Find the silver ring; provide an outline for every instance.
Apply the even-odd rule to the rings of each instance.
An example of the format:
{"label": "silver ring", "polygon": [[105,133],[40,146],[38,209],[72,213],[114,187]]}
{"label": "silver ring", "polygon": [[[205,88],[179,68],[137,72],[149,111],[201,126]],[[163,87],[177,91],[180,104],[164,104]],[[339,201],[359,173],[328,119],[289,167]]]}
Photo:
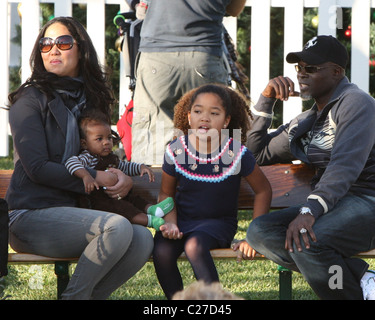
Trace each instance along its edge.
{"label": "silver ring", "polygon": [[117,195],[117,199],[120,200],[123,198],[118,194]]}
{"label": "silver ring", "polygon": [[301,228],[299,232],[302,234],[306,233],[308,231],[304,228],[302,228],[302,230]]}

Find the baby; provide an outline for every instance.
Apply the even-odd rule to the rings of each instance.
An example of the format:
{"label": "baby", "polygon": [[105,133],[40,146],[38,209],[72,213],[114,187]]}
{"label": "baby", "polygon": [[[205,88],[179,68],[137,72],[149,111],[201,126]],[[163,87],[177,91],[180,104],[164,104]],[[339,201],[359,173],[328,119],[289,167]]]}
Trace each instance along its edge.
{"label": "baby", "polygon": [[98,170],[106,170],[111,167],[116,168],[131,176],[148,174],[150,182],[154,181],[154,175],[151,168],[143,164],[128,162],[120,160],[112,151],[114,140],[113,132],[107,119],[103,114],[96,112],[87,112],[80,119],[79,123],[82,151],[78,156],[74,156],[68,159],[65,164],[70,173],[82,179],[84,183],[87,195],[84,197],[80,197],[79,206],[98,210],[107,211],[119,214],[127,218],[131,223],[138,224],[159,230],[160,226],[164,224],[163,217],[173,209],[174,205],[173,198],[170,197],[154,205],[151,204],[138,196],[133,196],[131,190],[125,198],[118,197],[116,200],[109,197],[85,168],[86,167]]}

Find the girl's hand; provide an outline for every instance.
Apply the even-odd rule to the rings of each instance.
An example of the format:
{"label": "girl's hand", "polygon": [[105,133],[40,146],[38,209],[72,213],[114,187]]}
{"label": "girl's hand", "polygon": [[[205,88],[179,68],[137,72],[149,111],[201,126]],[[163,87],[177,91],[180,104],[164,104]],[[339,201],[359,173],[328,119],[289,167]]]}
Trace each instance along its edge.
{"label": "girl's hand", "polygon": [[234,251],[238,251],[237,258],[237,262],[241,262],[243,260],[241,259],[250,260],[254,259],[255,256],[257,252],[244,240],[243,240],[236,243],[232,246],[232,248]]}
{"label": "girl's hand", "polygon": [[162,232],[163,237],[170,239],[181,239],[183,235],[183,233],[179,231],[179,230],[178,226],[174,223],[167,222],[160,227],[160,231]]}

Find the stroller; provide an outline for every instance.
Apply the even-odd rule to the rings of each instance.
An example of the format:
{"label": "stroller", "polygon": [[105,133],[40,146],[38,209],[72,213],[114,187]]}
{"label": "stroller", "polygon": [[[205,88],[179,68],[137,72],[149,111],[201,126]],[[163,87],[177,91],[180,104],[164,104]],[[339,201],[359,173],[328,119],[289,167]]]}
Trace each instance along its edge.
{"label": "stroller", "polygon": [[[137,63],[137,57],[141,36],[140,36],[143,19],[137,19],[135,11],[123,13],[117,14],[114,18],[114,23],[117,27],[122,38],[120,46],[124,58],[126,69],[126,75],[130,80],[129,88],[132,93],[132,98],[126,108],[124,113],[117,124],[117,129],[123,145],[126,158],[129,162],[131,159],[131,145],[132,135],[131,131],[133,115],[133,99],[136,82],[135,71]],[[248,78],[243,71],[243,67],[238,63],[237,58],[238,54],[236,50],[232,39],[223,25],[223,35],[222,39],[223,51],[223,56],[229,76],[228,81],[228,85],[232,85],[232,80],[236,82],[239,91],[243,94],[246,99],[250,101],[250,96],[249,91],[246,85]]]}
{"label": "stroller", "polygon": [[140,40],[140,33],[143,20],[137,19],[134,11],[133,12],[120,13],[114,17],[114,23],[119,30],[119,34],[121,37],[120,49],[124,59],[126,77],[130,78],[129,89],[132,92],[131,99],[125,107],[125,111],[117,123],[117,130],[121,138],[121,141],[123,145],[126,159],[130,162],[131,158],[132,146],[131,148],[132,135],[131,131],[133,115],[133,99],[135,87],[135,71],[136,61]]}

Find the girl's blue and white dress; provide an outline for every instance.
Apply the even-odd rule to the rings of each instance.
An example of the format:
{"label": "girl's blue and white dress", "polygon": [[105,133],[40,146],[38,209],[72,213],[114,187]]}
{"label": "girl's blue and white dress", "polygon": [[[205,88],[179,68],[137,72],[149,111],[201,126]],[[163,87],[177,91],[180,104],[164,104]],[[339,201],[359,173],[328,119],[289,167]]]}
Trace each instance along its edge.
{"label": "girl's blue and white dress", "polygon": [[228,247],[237,231],[237,206],[241,177],[245,177],[252,173],[256,160],[250,151],[238,141],[231,138],[225,138],[218,151],[211,154],[200,154],[189,144],[188,136],[181,136],[169,144],[165,153],[163,167],[164,172],[177,178],[177,189],[175,199],[177,211],[178,227],[185,235],[194,231],[203,231],[218,239],[222,247]]}

